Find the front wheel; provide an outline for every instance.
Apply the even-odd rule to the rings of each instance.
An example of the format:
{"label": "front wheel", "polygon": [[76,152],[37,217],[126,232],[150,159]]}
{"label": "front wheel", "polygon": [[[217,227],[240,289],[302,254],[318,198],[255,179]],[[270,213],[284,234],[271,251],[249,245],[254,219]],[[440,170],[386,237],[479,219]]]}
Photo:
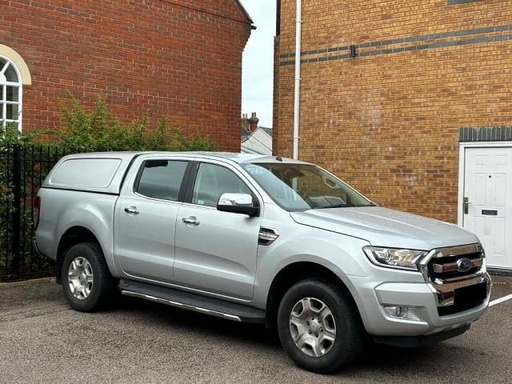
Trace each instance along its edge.
{"label": "front wheel", "polygon": [[351,362],[359,356],[362,350],[364,332],[357,311],[347,293],[343,291],[333,284],[319,279],[308,279],[299,282],[294,285],[286,292],[279,306],[277,323],[279,336],[282,345],[289,356],[297,365],[307,370],[319,373],[330,373]]}
{"label": "front wheel", "polygon": [[71,307],[76,310],[86,312],[91,312],[100,309],[106,305],[116,292],[117,280],[112,277],[109,270],[100,247],[97,243],[80,243],[71,247],[65,254],[61,272],[61,278],[63,290],[67,300]]}

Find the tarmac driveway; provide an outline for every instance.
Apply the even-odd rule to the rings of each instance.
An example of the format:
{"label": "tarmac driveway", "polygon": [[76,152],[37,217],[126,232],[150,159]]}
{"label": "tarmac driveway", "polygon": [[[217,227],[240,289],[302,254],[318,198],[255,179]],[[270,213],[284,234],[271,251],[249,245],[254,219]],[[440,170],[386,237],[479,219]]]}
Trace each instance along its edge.
{"label": "tarmac driveway", "polygon": [[[492,306],[484,318],[474,324],[466,334],[431,347],[410,350],[379,346],[374,348],[358,363],[332,376],[320,376],[296,368],[282,350],[275,334],[259,326],[234,323],[135,299],[123,298],[109,311],[91,314],[75,312],[67,306],[59,286],[50,278],[19,283],[0,284],[0,383],[282,383],[405,383],[512,383],[512,299]],[[512,295],[512,277],[494,276],[493,300]]]}

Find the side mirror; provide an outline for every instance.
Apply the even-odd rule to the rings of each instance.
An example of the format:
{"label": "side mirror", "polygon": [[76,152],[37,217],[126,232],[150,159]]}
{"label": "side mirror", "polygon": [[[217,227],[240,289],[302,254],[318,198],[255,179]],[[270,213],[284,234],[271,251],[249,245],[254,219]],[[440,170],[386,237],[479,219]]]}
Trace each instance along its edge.
{"label": "side mirror", "polygon": [[220,211],[236,213],[249,215],[251,217],[259,216],[260,210],[259,206],[255,206],[253,201],[253,197],[249,194],[239,193],[225,193],[221,195],[217,204],[217,209]]}

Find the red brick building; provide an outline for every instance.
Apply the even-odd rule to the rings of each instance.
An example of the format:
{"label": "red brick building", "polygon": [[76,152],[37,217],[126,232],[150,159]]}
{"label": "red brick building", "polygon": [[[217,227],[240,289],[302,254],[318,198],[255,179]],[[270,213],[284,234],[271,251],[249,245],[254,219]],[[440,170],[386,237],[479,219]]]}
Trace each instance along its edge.
{"label": "red brick building", "polygon": [[[412,1],[278,0],[278,26],[275,61],[274,152],[282,156],[292,156],[295,142],[299,158],[319,163],[329,168],[381,205],[458,223],[478,233],[490,253],[495,252],[496,265],[512,266],[511,237],[512,223],[512,0],[442,0]],[[300,36],[300,52],[296,51],[297,36]],[[498,148],[494,154],[488,148]]]}
{"label": "red brick building", "polygon": [[242,52],[251,32],[252,21],[238,0],[121,0],[79,0],[71,1],[40,0],[36,1],[3,1],[0,12],[0,120],[4,126],[9,121],[25,131],[61,127],[61,103],[68,103],[73,97],[87,105],[95,102],[99,96],[104,97],[115,114],[129,121],[147,114],[156,119],[166,114],[172,124],[184,131],[208,137],[222,149],[240,151],[239,125],[241,110],[241,86]]}

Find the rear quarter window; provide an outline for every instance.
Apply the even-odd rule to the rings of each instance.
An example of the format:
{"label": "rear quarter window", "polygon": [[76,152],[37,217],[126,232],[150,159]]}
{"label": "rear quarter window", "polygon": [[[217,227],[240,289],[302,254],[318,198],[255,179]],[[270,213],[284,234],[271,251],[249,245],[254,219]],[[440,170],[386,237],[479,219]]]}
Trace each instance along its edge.
{"label": "rear quarter window", "polygon": [[82,188],[87,189],[104,189],[109,187],[121,164],[122,160],[118,158],[76,158],[63,161],[59,167],[54,171],[48,181],[48,185],[64,188],[78,189]]}

